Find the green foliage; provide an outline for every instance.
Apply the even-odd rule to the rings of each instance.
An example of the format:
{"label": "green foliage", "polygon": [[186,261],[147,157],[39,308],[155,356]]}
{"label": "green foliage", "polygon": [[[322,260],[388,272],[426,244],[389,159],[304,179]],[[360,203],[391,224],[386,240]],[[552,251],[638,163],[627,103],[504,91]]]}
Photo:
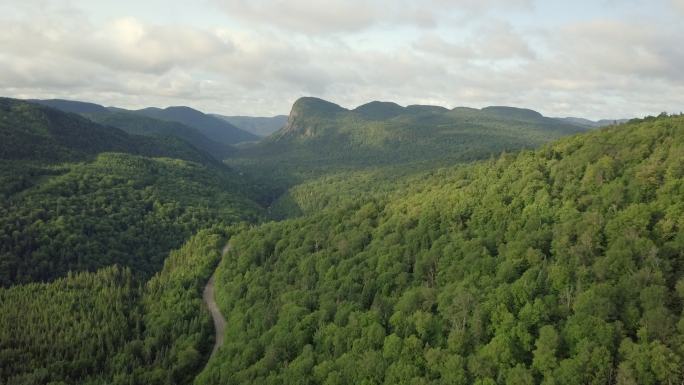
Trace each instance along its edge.
{"label": "green foliage", "polygon": [[331,171],[352,170],[367,166],[408,165],[415,167],[417,162],[423,162],[430,167],[486,158],[507,151],[531,148],[566,135],[581,132],[584,128],[525,112],[529,110],[491,108],[482,110],[459,108],[452,110],[434,106],[409,106],[405,108],[391,103],[372,102],[353,110],[346,110],[332,103],[313,98],[302,98],[295,103],[290,114],[287,126],[266,139],[252,146],[244,146],[227,161],[231,164],[256,175],[264,174],[266,179],[281,178],[284,182],[322,175]]}
{"label": "green foliage", "polygon": [[103,125],[115,127],[134,135],[141,135],[157,137],[166,137],[170,136],[179,138],[219,160],[226,158],[226,157],[235,150],[232,146],[213,141],[209,139],[198,130],[178,122],[155,119],[144,116],[123,110],[108,110],[101,112],[82,114],[87,118]]}
{"label": "green foliage", "polygon": [[61,276],[70,270],[93,270],[116,263],[131,267],[138,275],[149,276],[158,270],[169,251],[180,246],[191,234],[214,223],[256,219],[260,211],[257,205],[243,197],[243,188],[236,176],[221,170],[186,161],[164,158],[152,159],[124,154],[103,153],[90,163],[64,165],[61,175],[54,176],[4,201],[0,210],[0,284],[7,285],[13,283],[46,280]]}
{"label": "green foliage", "polygon": [[180,106],[175,106],[163,109],[155,108],[147,108],[130,112],[139,115],[161,120],[180,123],[198,130],[202,135],[215,142],[228,145],[234,144],[246,141],[251,141],[259,139],[256,135],[240,129],[227,121],[201,112],[188,107]]}
{"label": "green foliage", "polygon": [[372,185],[360,187],[341,176],[310,183],[290,195],[291,203],[304,208],[304,216],[251,229],[232,237],[233,249],[219,266],[216,285],[219,304],[227,318],[226,343],[194,383],[299,384],[672,384],[684,381],[684,315],[683,311],[684,189],[684,117],[660,117],[567,138],[534,152],[524,152],[472,165],[436,170],[421,176],[409,175],[392,190],[385,181],[373,186],[371,173],[352,174],[351,179]]}
{"label": "green foliage", "polygon": [[0,377],[5,385],[54,383],[75,384],[187,384],[203,364],[211,349],[212,324],[201,300],[201,290],[220,259],[220,251],[232,229],[215,228],[200,232],[179,249],[171,253],[164,264],[164,268],[144,285],[138,281],[128,268],[106,267],[96,272],[72,274],[49,283],[30,283],[0,290],[0,302],[4,306],[0,316]]}
{"label": "green foliage", "polygon": [[49,284],[33,283],[0,290],[0,301],[2,308],[0,315],[0,376],[4,384],[44,384],[56,381],[75,382],[68,380],[95,376],[110,369],[111,359],[127,342],[142,331],[142,322],[137,304],[139,291],[130,270],[117,267],[108,267],[93,273],[70,274]]}
{"label": "green foliage", "polygon": [[130,135],[116,128],[102,126],[71,113],[66,113],[36,104],[0,97],[0,159],[53,162],[84,160],[102,152],[122,152],[157,157],[171,157],[206,163],[215,162],[209,156],[179,139],[173,137],[155,138]]}

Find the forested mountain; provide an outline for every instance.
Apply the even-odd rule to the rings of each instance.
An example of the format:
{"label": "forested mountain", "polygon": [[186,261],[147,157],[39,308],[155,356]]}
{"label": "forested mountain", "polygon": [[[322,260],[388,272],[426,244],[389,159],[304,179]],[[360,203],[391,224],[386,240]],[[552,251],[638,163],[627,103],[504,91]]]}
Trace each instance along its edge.
{"label": "forested mountain", "polygon": [[178,122],[152,118],[127,110],[113,107],[107,108],[97,104],[75,101],[52,99],[50,100],[29,100],[33,102],[55,108],[67,112],[77,113],[97,123],[104,125],[118,128],[130,134],[149,136],[171,136],[182,139],[197,148],[208,153],[218,160],[226,158],[233,150],[232,146],[211,140],[204,135],[197,129]]}
{"label": "forested mountain", "polygon": [[228,144],[259,140],[258,136],[243,130],[222,119],[209,115],[188,107],[180,106],[175,106],[162,109],[153,107],[132,111],[137,114],[157,119],[182,123],[198,130],[208,138],[219,143]]}
{"label": "forested mountain", "polygon": [[225,120],[243,130],[258,136],[263,137],[270,135],[286,125],[288,117],[287,115],[279,115],[271,117],[232,116],[228,116],[216,114],[211,115],[224,120]]}
{"label": "forested mountain", "polygon": [[62,276],[68,271],[92,270],[115,263],[132,267],[137,275],[149,276],[160,268],[165,256],[196,231],[220,221],[227,223],[258,218],[261,208],[247,197],[259,197],[247,180],[181,140],[168,137],[156,138],[130,135],[116,128],[101,126],[79,116],[26,102],[0,98],[0,177],[3,200],[0,206],[0,285],[51,279]]}
{"label": "forested mountain", "polygon": [[104,113],[109,112],[107,108],[98,104],[87,102],[58,99],[30,99],[26,101],[51,107],[62,111],[80,114],[95,113]]}
{"label": "forested mountain", "polygon": [[590,119],[571,117],[567,117],[565,118],[556,118],[557,120],[576,125],[583,126],[589,128],[598,128],[613,125],[626,123],[629,119],[604,119],[596,121],[588,120]]}
{"label": "forested mountain", "polygon": [[[330,202],[300,218],[269,223],[232,237],[232,251],[220,263],[216,285],[221,309],[228,318],[226,344],[194,383],[200,384],[680,384],[684,376],[684,116],[651,118],[567,138],[537,150],[504,155],[479,163],[439,169],[397,181],[393,190],[382,180],[374,190],[372,175],[327,179],[292,197],[295,204],[333,194],[350,196]],[[309,126],[314,136],[326,128]],[[356,194],[361,183],[367,183],[364,194]],[[347,112],[327,106],[336,115]]]}
{"label": "forested mountain", "polygon": [[[0,98],[0,352],[0,384],[114,384],[118,385],[207,384],[506,384],[680,384],[684,379],[684,126],[684,116],[649,118],[599,129],[544,117],[535,111],[508,107],[459,108],[372,102],[350,110],[317,98],[303,98],[296,102],[285,126],[258,144],[242,144],[227,162],[239,171],[217,162],[222,150],[204,131],[189,124],[219,119],[186,108],[150,109],[135,112],[55,99],[48,103],[69,113],[22,101]],[[216,267],[215,295],[227,320],[224,346],[210,357],[214,331],[200,293]],[[213,135],[227,132],[211,124]]]}
{"label": "forested mountain", "polygon": [[586,130],[586,128],[543,117],[536,112],[505,107],[491,107],[480,110],[467,108],[456,108],[452,110],[436,106],[414,106],[402,107],[392,103],[374,102],[349,110],[332,103],[316,98],[301,98],[293,106],[286,126],[269,137],[252,146],[245,146],[230,159],[229,163],[252,172],[288,168],[295,173],[308,172],[327,172],[331,169],[353,168],[382,165],[413,164],[420,162],[447,164],[455,162],[485,158],[502,152],[534,147],[557,138]]}
{"label": "forested mountain", "polygon": [[164,156],[200,162],[214,162],[208,155],[185,142],[173,137],[149,137],[130,135],[116,128],[103,126],[71,113],[66,113],[36,104],[8,98],[0,98],[0,160],[19,160],[55,162],[64,161],[83,160],[105,151],[121,152],[149,156]]}
{"label": "forested mountain", "polygon": [[162,270],[143,285],[131,269],[112,266],[93,272],[74,273],[49,283],[33,283],[0,290],[0,380],[6,385],[83,384],[143,385],[188,384],[205,363],[211,348],[213,330],[209,316],[201,301],[202,289],[220,259],[220,251],[229,236],[240,229],[219,227],[201,231],[168,256]]}
{"label": "forested mountain", "polygon": [[[206,361],[213,336],[210,322],[201,302],[202,287],[213,272],[228,235],[244,227],[225,227],[240,222],[254,223],[262,217],[263,209],[256,202],[261,194],[248,178],[228,168],[182,140],[169,136],[151,137],[132,135],[113,127],[97,124],[76,114],[13,99],[0,99],[0,266],[0,384],[184,384],[190,382]],[[87,105],[88,114],[103,114]]]}
{"label": "forested mountain", "polygon": [[173,136],[182,139],[197,148],[208,153],[218,160],[223,160],[235,150],[231,145],[214,141],[202,134],[199,130],[178,122],[156,119],[147,117],[124,110],[116,109],[110,109],[104,113],[90,113],[84,114],[85,117],[101,124],[119,128],[129,133],[137,135],[154,136]]}

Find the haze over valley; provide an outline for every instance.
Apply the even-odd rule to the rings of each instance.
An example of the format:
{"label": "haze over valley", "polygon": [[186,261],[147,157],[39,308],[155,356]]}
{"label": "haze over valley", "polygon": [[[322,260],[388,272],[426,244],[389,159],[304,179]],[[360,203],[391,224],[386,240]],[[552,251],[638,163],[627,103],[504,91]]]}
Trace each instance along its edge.
{"label": "haze over valley", "polygon": [[575,385],[684,384],[684,103],[682,1],[413,1],[166,1],[0,0],[0,65],[0,346],[0,385],[294,384],[299,385]]}

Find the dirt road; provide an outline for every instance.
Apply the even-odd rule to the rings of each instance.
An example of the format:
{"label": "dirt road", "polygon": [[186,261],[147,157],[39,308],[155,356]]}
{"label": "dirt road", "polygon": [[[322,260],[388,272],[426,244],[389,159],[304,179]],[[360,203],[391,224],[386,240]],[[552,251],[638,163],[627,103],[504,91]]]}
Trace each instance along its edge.
{"label": "dirt road", "polygon": [[[213,319],[215,330],[215,343],[212,352],[213,356],[222,344],[223,344],[225,327],[226,322],[216,303],[214,293],[214,279],[215,273],[214,273],[205,287],[203,293],[203,299],[209,310]],[[222,258],[230,250],[230,246],[226,245],[222,252]]]}

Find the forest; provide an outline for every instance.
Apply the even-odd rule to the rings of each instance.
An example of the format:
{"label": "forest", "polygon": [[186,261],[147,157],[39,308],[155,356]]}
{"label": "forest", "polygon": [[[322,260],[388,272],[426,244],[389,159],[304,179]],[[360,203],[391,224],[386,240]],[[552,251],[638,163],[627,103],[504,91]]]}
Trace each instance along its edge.
{"label": "forest", "polygon": [[[541,116],[535,111],[502,107],[449,110],[432,106],[402,106],[375,102],[349,110],[321,100],[306,98],[296,103],[285,127],[259,142],[226,147],[185,124],[91,105],[59,104],[63,108],[86,109],[67,112],[12,99],[0,99],[0,352],[0,384],[322,384],[508,384],[681,384],[684,372],[684,117],[665,114],[593,130]],[[213,323],[201,296],[204,285],[215,272],[215,297],[226,320],[225,343],[212,357]],[[195,125],[207,117],[181,108],[170,111],[196,117]],[[221,251],[228,242],[232,246],[222,259]]]}
{"label": "forest", "polygon": [[[348,178],[309,184],[307,193],[292,194],[290,204],[314,208],[299,218],[265,224],[232,237],[233,251],[219,265],[217,287],[221,308],[228,320],[226,345],[194,382],[200,384],[679,384],[684,378],[684,163],[684,118],[662,116],[564,139],[536,150],[504,155],[478,164],[444,168],[413,177],[394,191],[370,188],[357,200],[358,188],[346,186]],[[328,191],[351,195],[320,205],[305,202],[311,197],[325,197]],[[371,184],[372,177],[357,176]]]}
{"label": "forest", "polygon": [[201,299],[201,291],[220,258],[220,251],[229,236],[241,228],[212,227],[199,232],[178,249],[171,252],[165,261],[162,269],[143,284],[128,267],[108,266],[93,272],[70,273],[49,283],[31,283],[0,290],[0,301],[4,309],[0,314],[0,378],[3,384],[185,384],[191,382],[197,372],[206,362],[213,340],[213,327]]}
{"label": "forest", "polygon": [[257,177],[280,180],[289,185],[295,185],[317,176],[323,176],[334,172],[364,169],[369,167],[392,166],[427,169],[496,156],[502,152],[533,148],[560,137],[585,131],[588,128],[545,117],[534,111],[514,108],[490,107],[481,110],[468,108],[447,109],[443,107],[418,105],[402,107],[392,103],[372,102],[349,110],[322,99],[303,97],[294,103],[286,126],[256,144],[240,146],[225,162]]}

